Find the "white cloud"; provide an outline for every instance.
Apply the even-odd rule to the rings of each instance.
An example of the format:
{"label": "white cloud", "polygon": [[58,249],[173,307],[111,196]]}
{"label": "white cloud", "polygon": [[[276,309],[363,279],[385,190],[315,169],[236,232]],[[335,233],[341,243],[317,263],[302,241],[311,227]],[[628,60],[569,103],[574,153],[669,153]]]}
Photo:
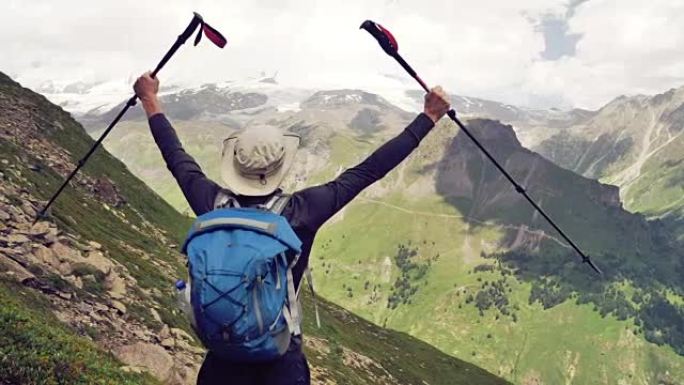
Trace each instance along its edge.
{"label": "white cloud", "polygon": [[184,27],[195,9],[226,35],[230,43],[222,51],[205,42],[196,48],[187,43],[159,76],[165,82],[201,83],[243,78],[278,71],[278,80],[284,84],[318,88],[362,88],[375,91],[393,87],[416,87],[397,64],[382,52],[372,38],[357,28],[364,19],[372,19],[389,27],[400,42],[400,51],[429,84],[442,84],[455,93],[490,98],[515,104],[547,106],[557,104],[595,108],[621,93],[656,92],[678,85],[682,52],[678,52],[684,32],[677,22],[684,16],[681,1],[592,0],[579,6],[569,22],[570,32],[582,34],[575,57],[565,57],[557,61],[543,61],[544,39],[535,24],[542,15],[563,14],[568,0],[480,0],[366,1],[267,0],[232,2],[203,0],[194,3],[162,0],[144,1],[123,0],[94,2],[82,0],[48,1],[5,0],[0,17],[0,44],[3,48],[0,70],[16,76],[28,86],[35,87],[48,80],[64,83],[75,81],[116,81],[127,85],[139,73],[153,67]]}
{"label": "white cloud", "polygon": [[569,20],[570,32],[582,35],[574,57],[566,57],[554,62],[536,62],[528,74],[524,93],[561,97],[567,102],[580,107],[597,108],[618,95],[643,93],[648,95],[684,85],[684,76],[681,70],[684,59],[684,30],[680,21],[684,18],[684,1],[650,1],[630,0],[590,1],[579,6],[573,18]]}

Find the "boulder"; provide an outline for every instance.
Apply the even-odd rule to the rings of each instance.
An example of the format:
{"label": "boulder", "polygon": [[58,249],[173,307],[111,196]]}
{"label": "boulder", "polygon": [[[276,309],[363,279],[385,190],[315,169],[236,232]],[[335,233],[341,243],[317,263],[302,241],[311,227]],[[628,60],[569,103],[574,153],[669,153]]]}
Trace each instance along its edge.
{"label": "boulder", "polygon": [[30,240],[29,238],[22,234],[10,234],[7,238],[8,245],[9,244],[23,244],[31,241]]}
{"label": "boulder", "polygon": [[[157,322],[162,323],[162,321],[161,317],[156,309],[152,308],[149,308],[150,312],[152,316]],[[168,326],[165,325],[167,329],[167,333],[168,331]]]}
{"label": "boulder", "polygon": [[194,338],[191,336],[185,331],[181,329],[177,328],[171,328],[170,331],[171,335],[178,339],[184,339],[188,341],[194,341]]}
{"label": "boulder", "polygon": [[104,286],[108,290],[108,294],[111,298],[116,299],[120,299],[124,298],[127,292],[125,280],[117,274],[114,270],[110,270],[109,274],[105,278]]}
{"label": "boulder", "polygon": [[60,264],[59,260],[51,249],[46,247],[42,245],[34,245],[32,252],[35,257],[43,264],[47,265],[53,268],[58,268]]}
{"label": "boulder", "polygon": [[81,257],[81,253],[76,249],[70,247],[60,241],[61,242],[56,242],[51,245],[50,248],[58,259],[62,262],[81,262],[83,258]]}
{"label": "boulder", "polygon": [[83,283],[80,277],[71,275],[70,276],[66,276],[64,279],[71,284],[76,287],[80,289],[83,289]]}
{"label": "boulder", "polygon": [[59,231],[55,228],[50,228],[47,234],[45,234],[44,239],[44,244],[48,245],[52,245],[58,241],[58,237]]}
{"label": "boulder", "polygon": [[60,262],[59,266],[57,268],[58,272],[63,276],[67,276],[72,274],[74,270],[74,269],[73,265],[69,262]]}
{"label": "boulder", "polygon": [[86,256],[86,258],[82,261],[105,274],[110,274],[110,272],[113,272],[114,263],[110,259],[106,258],[102,252],[98,251],[90,251]]}
{"label": "boulder", "polygon": [[160,344],[161,344],[162,347],[169,349],[173,348],[175,346],[175,342],[173,338],[165,338],[167,339],[163,339]]}
{"label": "boulder", "polygon": [[11,216],[10,215],[10,214],[2,210],[0,210],[0,221],[4,222],[9,220]]}
{"label": "boulder", "polygon": [[117,300],[111,300],[110,303],[111,307],[115,309],[121,314],[126,314],[127,309],[125,305],[121,302]]}
{"label": "boulder", "polygon": [[8,210],[12,218],[15,222],[25,222],[26,220],[24,217],[24,213],[18,208],[15,206],[8,206]]}
{"label": "boulder", "polygon": [[43,236],[49,233],[50,229],[50,223],[45,221],[39,221],[32,226],[30,230],[30,235],[35,236]]}
{"label": "boulder", "polygon": [[8,273],[13,277],[20,283],[24,283],[35,278],[33,274],[18,263],[4,255],[0,254],[0,272]]}
{"label": "boulder", "polygon": [[89,245],[92,249],[96,250],[100,250],[102,249],[102,245],[97,242],[93,241],[89,241]]}
{"label": "boulder", "polygon": [[28,216],[28,217],[33,218],[36,216],[36,212],[32,204],[27,201],[24,201],[21,206],[22,211]]}
{"label": "boulder", "polygon": [[118,359],[127,365],[145,369],[156,378],[162,382],[166,382],[172,378],[174,363],[170,354],[161,346],[149,343],[137,342],[132,344],[123,346],[116,348],[113,352]]}

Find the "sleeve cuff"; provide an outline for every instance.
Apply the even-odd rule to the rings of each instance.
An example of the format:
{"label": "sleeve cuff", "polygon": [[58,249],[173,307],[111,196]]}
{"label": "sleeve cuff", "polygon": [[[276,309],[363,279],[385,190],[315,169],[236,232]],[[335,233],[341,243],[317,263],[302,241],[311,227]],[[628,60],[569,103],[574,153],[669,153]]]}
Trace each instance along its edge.
{"label": "sleeve cuff", "polygon": [[166,121],[166,118],[164,114],[165,113],[159,112],[148,118],[148,122],[151,126],[155,123],[159,123],[161,121]]}
{"label": "sleeve cuff", "polygon": [[424,113],[420,113],[409,125],[406,129],[412,133],[419,142],[426,136],[435,125],[431,118]]}

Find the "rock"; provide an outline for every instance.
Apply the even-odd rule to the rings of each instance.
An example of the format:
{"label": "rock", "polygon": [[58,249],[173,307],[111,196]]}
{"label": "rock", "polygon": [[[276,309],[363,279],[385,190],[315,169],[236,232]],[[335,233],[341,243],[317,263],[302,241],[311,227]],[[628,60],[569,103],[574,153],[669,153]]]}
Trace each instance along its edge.
{"label": "rock", "polygon": [[0,210],[0,220],[4,222],[5,221],[9,220],[11,218],[10,214],[4,211]]}
{"label": "rock", "polygon": [[[161,317],[156,309],[150,307],[149,309],[152,316],[157,322],[161,323],[163,322],[161,318]],[[167,333],[168,331],[168,325],[167,327]]]}
{"label": "rock", "polygon": [[127,293],[125,280],[118,275],[113,269],[106,275],[104,283],[105,287],[108,291],[108,295],[112,298],[116,299],[120,299],[124,298],[126,293]]}
{"label": "rock", "polygon": [[10,234],[7,239],[8,244],[23,244],[31,241],[29,238],[22,234]]}
{"label": "rock", "polygon": [[58,268],[60,264],[59,259],[57,258],[52,250],[42,245],[34,245],[32,252],[37,258],[40,262],[53,268]]}
{"label": "rock", "polygon": [[74,269],[71,263],[69,262],[61,262],[57,268],[58,271],[61,275],[66,276],[70,275],[73,273]]}
{"label": "rock", "polygon": [[191,336],[185,331],[181,329],[177,328],[171,328],[170,331],[173,336],[178,339],[183,339],[189,341],[194,341],[194,338]]}
{"label": "rock", "polygon": [[130,366],[126,365],[128,366],[122,366],[120,369],[125,372],[130,373],[135,373],[139,374],[144,372],[145,370],[145,368],[144,367],[136,366]]}
{"label": "rock", "polygon": [[138,340],[144,340],[145,338],[146,337],[144,332],[138,329],[134,329],[136,330],[133,330],[133,333]]}
{"label": "rock", "polygon": [[89,245],[92,249],[96,250],[100,250],[102,249],[102,245],[97,242],[93,241],[89,241]]}
{"label": "rock", "polygon": [[52,245],[58,241],[58,237],[59,231],[55,228],[50,228],[49,232],[44,236],[44,244],[48,245]]}
{"label": "rock", "polygon": [[39,221],[32,226],[30,231],[30,235],[35,236],[42,236],[48,234],[50,230],[50,223],[45,221]]}
{"label": "rock", "polygon": [[184,340],[178,338],[175,342],[177,347],[183,350],[188,351],[194,354],[204,354],[206,350],[200,347],[197,347],[190,344]]}
{"label": "rock", "polygon": [[118,359],[127,365],[144,368],[155,377],[162,382],[167,382],[172,376],[174,363],[172,357],[165,349],[160,346],[149,343],[137,342],[133,344],[122,346],[112,351]]}
{"label": "rock", "polygon": [[0,271],[9,272],[19,283],[23,283],[36,278],[33,274],[18,263],[4,255],[0,255]]}
{"label": "rock", "polygon": [[171,336],[169,326],[165,324],[164,324],[162,328],[159,333],[158,337],[161,339],[165,339],[170,337]]}
{"label": "rock", "polygon": [[167,339],[163,339],[160,344],[161,344],[162,347],[170,349],[174,347],[175,346],[175,342],[173,338],[165,338]]}
{"label": "rock", "polygon": [[113,272],[114,263],[110,259],[106,258],[102,252],[98,251],[90,251],[86,256],[86,258],[82,261],[84,262],[105,274],[110,274],[110,272]]}
{"label": "rock", "polygon": [[36,212],[32,205],[27,201],[23,201],[21,206],[22,210],[28,217],[33,218],[36,216]]}
{"label": "rock", "polygon": [[10,214],[14,220],[14,221],[19,222],[25,222],[24,215],[24,214],[20,209],[15,206],[9,206],[8,209]]}
{"label": "rock", "polygon": [[63,262],[65,261],[76,262],[82,262],[81,253],[77,250],[66,245],[60,241],[61,242],[56,242],[51,245],[50,248],[59,260]]}
{"label": "rock", "polygon": [[121,302],[116,300],[111,300],[110,303],[111,306],[115,309],[121,314],[126,314],[127,309],[125,305]]}
{"label": "rock", "polygon": [[71,275],[65,277],[65,280],[70,283],[74,286],[80,289],[83,289],[83,282],[80,277],[79,277]]}
{"label": "rock", "polygon": [[[92,274],[88,274],[83,276],[80,278],[84,281],[82,282],[95,283],[96,283],[97,280],[96,279]],[[105,306],[104,308],[100,308],[99,310],[107,310],[107,308]]]}
{"label": "rock", "polygon": [[71,293],[68,293],[59,291],[55,294],[61,298],[67,300],[71,300],[73,296]]}

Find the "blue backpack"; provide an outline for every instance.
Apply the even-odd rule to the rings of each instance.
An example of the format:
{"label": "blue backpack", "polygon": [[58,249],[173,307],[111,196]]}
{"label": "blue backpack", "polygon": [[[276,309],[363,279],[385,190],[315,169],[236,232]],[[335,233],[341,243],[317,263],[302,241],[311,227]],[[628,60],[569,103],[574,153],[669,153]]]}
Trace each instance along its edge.
{"label": "blue backpack", "polygon": [[[266,204],[257,207],[241,208],[235,198],[221,192],[216,201],[216,209],[197,218],[192,227],[182,249],[188,258],[190,282],[190,298],[195,324],[195,330],[203,343],[210,351],[225,359],[236,362],[262,362],[276,359],[285,353],[290,343],[291,336],[301,334],[301,312],[293,282],[292,269],[297,262],[301,249],[301,242],[285,218],[280,214],[289,200],[288,196],[277,194]],[[310,274],[307,269],[307,276],[311,288]]]}

